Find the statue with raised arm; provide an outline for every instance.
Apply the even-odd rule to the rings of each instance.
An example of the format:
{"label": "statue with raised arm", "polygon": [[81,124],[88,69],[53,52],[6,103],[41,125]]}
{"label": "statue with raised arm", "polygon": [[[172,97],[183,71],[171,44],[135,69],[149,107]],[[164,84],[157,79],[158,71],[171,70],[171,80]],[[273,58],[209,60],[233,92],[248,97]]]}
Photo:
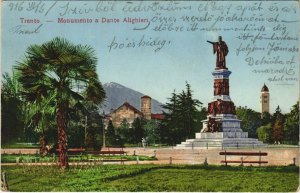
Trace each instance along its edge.
{"label": "statue with raised arm", "polygon": [[224,69],[228,69],[226,67],[226,63],[225,58],[227,55],[229,51],[227,46],[225,42],[221,40],[223,39],[221,38],[223,37],[219,36],[219,40],[218,42],[214,42],[208,41],[207,42],[211,43],[213,46],[213,50],[214,54],[217,53],[216,56],[217,54],[216,64],[216,68]]}

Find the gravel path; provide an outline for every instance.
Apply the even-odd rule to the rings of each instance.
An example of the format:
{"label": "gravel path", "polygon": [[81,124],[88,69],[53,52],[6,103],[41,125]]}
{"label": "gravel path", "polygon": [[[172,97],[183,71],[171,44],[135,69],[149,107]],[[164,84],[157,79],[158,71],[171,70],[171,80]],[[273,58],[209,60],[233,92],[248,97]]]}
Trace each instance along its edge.
{"label": "gravel path", "polygon": [[[169,164],[170,162],[173,164],[200,164],[207,160],[208,164],[213,164],[220,165],[221,160],[224,160],[224,156],[219,155],[219,152],[224,151],[219,148],[214,148],[208,149],[204,148],[200,149],[183,149],[161,148],[124,148],[124,151],[127,152],[127,155],[137,155],[154,156],[159,160],[153,161],[139,161],[138,164]],[[231,149],[226,151],[229,151],[258,152],[259,151],[268,153],[268,156],[262,157],[262,160],[268,161],[268,164],[263,165],[288,165],[293,164],[293,159],[296,158],[296,165],[299,165],[299,153],[298,148],[260,148],[254,149],[248,148],[250,149]],[[1,153],[13,154],[36,154],[39,149],[1,149]],[[244,161],[245,160],[258,160],[258,157],[250,156],[252,157],[245,157]],[[232,156],[226,159],[240,160],[240,156]],[[124,164],[137,164],[137,161],[125,161]],[[119,162],[114,162],[106,163],[103,164],[122,164]],[[38,165],[42,165],[46,163],[34,163]],[[1,163],[1,165],[6,165],[6,163]],[[88,163],[81,163],[86,165]],[[121,148],[115,148],[119,150]],[[72,165],[76,163],[70,163]]]}

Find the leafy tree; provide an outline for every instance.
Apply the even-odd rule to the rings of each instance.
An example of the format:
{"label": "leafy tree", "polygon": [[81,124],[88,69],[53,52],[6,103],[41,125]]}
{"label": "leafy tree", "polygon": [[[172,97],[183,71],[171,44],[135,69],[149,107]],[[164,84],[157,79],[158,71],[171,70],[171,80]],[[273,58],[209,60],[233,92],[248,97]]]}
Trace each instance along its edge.
{"label": "leafy tree", "polygon": [[1,143],[7,143],[16,140],[22,136],[25,127],[24,122],[24,115],[23,108],[22,104],[23,104],[21,96],[21,86],[17,80],[15,73],[11,77],[8,73],[4,73],[3,75],[1,91],[1,111],[2,109],[1,118]]}
{"label": "leafy tree", "polygon": [[284,140],[287,142],[294,144],[298,144],[299,142],[299,102],[297,102],[292,108],[290,113],[288,113],[284,124]]}
{"label": "leafy tree", "polygon": [[242,121],[241,124],[241,129],[246,132],[248,132],[249,137],[257,138],[257,134],[256,129],[261,126],[261,120],[260,113],[256,112],[253,110],[246,107],[238,107],[236,111],[236,114],[239,120],[240,119]]}
{"label": "leafy tree", "polygon": [[159,122],[155,120],[149,120],[149,122],[148,120],[144,126],[145,132],[145,136],[147,140],[147,143],[150,144],[155,144],[159,142],[160,141],[159,134],[159,129],[158,131],[159,126]]}
{"label": "leafy tree", "polygon": [[[76,101],[75,105],[79,105],[83,101],[90,101],[95,104],[101,103],[105,97],[105,93],[96,73],[96,65],[97,61],[94,50],[90,47],[86,45],[75,45],[64,39],[60,38],[56,38],[41,45],[32,45],[27,48],[25,57],[16,67],[20,74],[19,80],[25,90],[23,94],[27,102],[34,104],[38,104],[50,98],[53,99],[56,111],[56,123],[58,131],[58,139],[59,159],[60,167],[64,168],[68,167],[67,148],[67,130],[70,111],[73,107],[71,101]],[[78,83],[85,86],[82,92],[75,92],[75,86]]]}
{"label": "leafy tree", "polygon": [[[87,136],[85,131],[86,131],[85,127],[85,123],[76,123],[72,121],[69,121],[73,123],[71,123],[69,124],[68,131],[68,146],[69,148],[73,148],[86,147],[87,142],[86,139]],[[56,135],[57,137],[57,132],[53,133],[51,133],[51,136],[53,139]],[[49,138],[50,136],[48,136],[48,140]]]}
{"label": "leafy tree", "polygon": [[259,140],[264,142],[265,143],[271,143],[272,137],[272,127],[270,122],[269,124],[262,126],[258,128],[257,129],[257,135]]}

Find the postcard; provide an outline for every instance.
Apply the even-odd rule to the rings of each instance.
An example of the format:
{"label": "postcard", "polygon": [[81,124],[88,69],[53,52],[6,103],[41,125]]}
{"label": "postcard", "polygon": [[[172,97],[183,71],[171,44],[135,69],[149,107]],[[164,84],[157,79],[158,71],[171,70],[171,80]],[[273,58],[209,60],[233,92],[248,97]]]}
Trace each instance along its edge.
{"label": "postcard", "polygon": [[[2,155],[1,163],[7,175],[8,189],[14,191],[201,191],[297,191],[299,177],[295,168],[287,169],[288,165],[299,165],[299,154],[297,150],[299,141],[299,107],[299,1],[100,1],[37,1],[3,0],[1,8],[1,14],[2,124]],[[216,173],[218,166],[228,162],[224,148],[246,148],[234,163],[250,165],[260,164],[280,166],[283,173],[287,170],[288,182],[280,187],[269,181],[260,186],[248,179],[242,183],[236,178],[232,186],[226,186],[226,175],[220,176],[225,182],[214,182],[207,172],[190,174],[207,181],[199,186],[185,182],[193,178],[178,170],[189,170],[192,164],[212,164]],[[58,167],[68,168],[75,165],[83,174],[86,166],[90,181],[85,178],[76,179],[74,171],[68,174],[73,180],[63,179],[43,188],[38,185],[23,189],[25,183],[18,178],[17,167],[22,168],[23,175],[34,179],[33,184],[43,184],[44,181],[28,174],[38,172],[38,166],[29,169],[21,164],[28,158],[31,164],[58,163]],[[129,166],[126,170],[107,163],[107,170],[111,171],[106,178],[90,171],[93,166],[87,164],[94,159],[100,166],[106,158],[93,158],[100,152],[110,154],[121,154],[121,163]],[[144,163],[175,164],[187,164],[160,175],[154,172],[167,169],[156,164],[139,168],[144,159]],[[51,179],[59,176],[64,179],[66,174],[53,170],[47,165],[45,170]],[[71,155],[89,154],[82,166]],[[263,180],[281,177],[274,168],[274,173]],[[176,176],[176,169],[183,180],[170,179],[170,175]],[[110,158],[107,162],[120,161],[120,157]],[[237,177],[243,176],[241,169],[236,169]],[[31,158],[22,154],[43,155]],[[20,156],[6,159],[7,154]],[[248,159],[257,156],[259,162]],[[107,187],[98,181],[109,182]],[[140,185],[131,183],[140,179]],[[153,179],[156,185],[147,184]],[[256,176],[249,168],[250,176]],[[149,170],[149,176],[141,176]],[[158,185],[161,180],[166,184]]]}

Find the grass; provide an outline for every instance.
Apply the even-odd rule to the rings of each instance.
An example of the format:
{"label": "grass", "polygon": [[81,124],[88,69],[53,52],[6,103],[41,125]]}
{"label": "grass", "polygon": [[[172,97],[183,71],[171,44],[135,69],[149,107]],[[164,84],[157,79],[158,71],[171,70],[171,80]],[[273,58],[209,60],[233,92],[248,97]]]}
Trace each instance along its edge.
{"label": "grass", "polygon": [[114,187],[113,191],[179,191],[181,192],[190,191],[194,192],[198,191],[205,192],[217,192],[221,191],[230,192],[258,192],[277,192],[296,191],[298,184],[298,174],[296,169],[294,173],[290,171],[285,171],[278,168],[247,168],[243,169],[242,167],[235,168],[230,167],[229,169],[222,167],[204,169],[189,167],[179,167],[175,168],[170,168],[153,170],[144,175],[123,179],[116,180],[110,183],[110,187]]}
{"label": "grass", "polygon": [[[160,148],[171,147],[170,145],[164,144],[154,144],[156,145],[152,144],[147,144],[146,148]],[[142,144],[141,143],[137,144],[126,144],[128,143],[124,144],[124,147],[131,148],[129,147],[134,147],[134,148],[138,147],[143,148]]]}
{"label": "grass", "polygon": [[[18,156],[20,164],[22,162],[53,162],[53,156],[46,156],[34,155],[14,154],[2,154],[1,157],[1,163],[16,163],[16,159]],[[129,161],[133,161],[137,159],[137,156],[126,155],[102,156],[87,154],[89,155],[73,155],[69,156],[69,161],[72,162],[83,161],[87,161],[91,159],[101,159],[103,158],[104,160],[115,159],[121,159],[121,158]],[[140,161],[152,160],[156,160],[156,158],[147,156],[138,156]],[[55,158],[57,161],[57,156]]]}
{"label": "grass", "polygon": [[13,149],[26,148],[39,148],[39,144],[29,143],[9,143],[7,144],[1,144],[1,148],[9,148]]}
{"label": "grass", "polygon": [[10,191],[135,191],[149,191],[153,192],[160,191],[179,191],[184,192],[188,191],[207,192],[214,191],[237,192],[249,191],[262,192],[292,192],[297,190],[299,178],[298,173],[300,167],[291,166],[273,167],[269,166],[265,167],[219,166],[187,165],[102,165],[98,166],[82,166],[72,167],[67,170],[61,170],[53,166],[3,166],[1,170],[6,172],[8,180]]}

